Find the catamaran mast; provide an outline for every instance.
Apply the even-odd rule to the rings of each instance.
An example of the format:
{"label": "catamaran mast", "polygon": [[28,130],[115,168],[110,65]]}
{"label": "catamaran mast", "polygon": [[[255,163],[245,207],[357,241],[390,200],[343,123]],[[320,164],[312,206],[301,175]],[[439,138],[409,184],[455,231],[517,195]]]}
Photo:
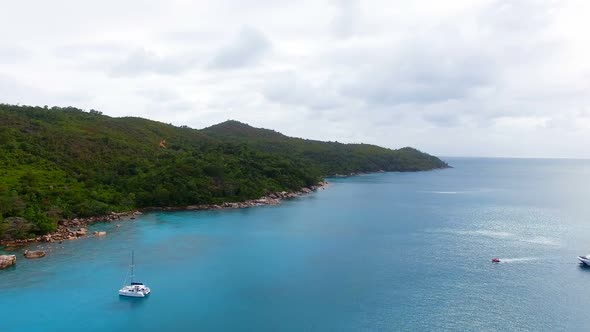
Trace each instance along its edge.
{"label": "catamaran mast", "polygon": [[132,254],[131,271],[131,276],[130,274],[131,283],[133,282],[134,276],[134,250],[132,250]]}

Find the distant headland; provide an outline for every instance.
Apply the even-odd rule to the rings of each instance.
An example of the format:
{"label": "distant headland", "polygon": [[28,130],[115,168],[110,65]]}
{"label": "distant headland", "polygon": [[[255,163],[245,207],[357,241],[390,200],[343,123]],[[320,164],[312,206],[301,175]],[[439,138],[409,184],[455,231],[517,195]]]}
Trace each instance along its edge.
{"label": "distant headland", "polygon": [[181,208],[193,206],[246,207],[253,204],[238,205],[242,202],[252,202],[298,192],[305,188],[317,188],[326,176],[384,171],[423,171],[450,167],[438,158],[408,147],[394,150],[366,144],[345,144],[288,137],[272,130],[256,128],[236,121],[228,121],[200,130],[133,117],[112,118],[94,110],[88,112],[72,107],[37,107],[0,104],[0,240],[7,241],[28,238],[37,238],[57,231],[60,225],[68,225],[77,218],[93,218],[153,207]]}

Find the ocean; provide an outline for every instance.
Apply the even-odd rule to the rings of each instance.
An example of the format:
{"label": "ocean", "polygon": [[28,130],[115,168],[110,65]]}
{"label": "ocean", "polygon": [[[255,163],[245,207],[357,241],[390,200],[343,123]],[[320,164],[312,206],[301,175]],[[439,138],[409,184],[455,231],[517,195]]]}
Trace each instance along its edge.
{"label": "ocean", "polygon": [[[451,169],[412,173],[381,173],[331,179],[328,188],[281,204],[239,210],[167,212],[147,213],[135,220],[92,225],[88,231],[105,230],[108,236],[47,244],[32,244],[29,249],[40,247],[48,253],[44,259],[26,260],[19,251],[16,267],[0,271],[0,331],[430,331],[587,331],[587,316],[590,309],[590,269],[578,265],[576,256],[590,253],[590,160],[448,158]],[[144,299],[120,298],[117,293],[127,273],[131,250],[135,251],[136,279],[150,286],[153,293]],[[501,263],[490,262],[496,256]]]}

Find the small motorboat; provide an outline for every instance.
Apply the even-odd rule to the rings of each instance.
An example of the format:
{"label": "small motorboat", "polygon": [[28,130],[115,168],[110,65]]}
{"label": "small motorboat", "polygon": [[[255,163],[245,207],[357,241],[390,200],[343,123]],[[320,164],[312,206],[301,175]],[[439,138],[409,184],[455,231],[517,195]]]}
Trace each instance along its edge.
{"label": "small motorboat", "polygon": [[492,261],[494,263],[500,263],[500,259],[498,258],[492,258],[491,262]]}
{"label": "small motorboat", "polygon": [[587,256],[579,256],[577,257],[580,262],[580,263],[590,266],[590,255],[585,255]]}

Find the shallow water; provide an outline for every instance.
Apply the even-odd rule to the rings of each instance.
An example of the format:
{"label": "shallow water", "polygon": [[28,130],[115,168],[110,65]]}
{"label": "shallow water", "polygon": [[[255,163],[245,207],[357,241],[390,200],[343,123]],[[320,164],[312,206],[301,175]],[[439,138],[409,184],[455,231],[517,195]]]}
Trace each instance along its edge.
{"label": "shallow water", "polygon": [[[0,271],[0,331],[177,331],[214,330],[255,331],[460,330],[583,331],[590,302],[590,269],[581,268],[574,257],[590,252],[590,161],[448,158],[454,169],[417,173],[390,173],[331,179],[331,186],[314,194],[286,202],[279,206],[224,211],[151,213],[133,221],[93,226],[90,230],[107,230],[108,236],[40,246],[49,251],[47,257],[29,261],[19,255],[16,268]],[[131,248],[136,252],[137,276],[153,289],[147,299],[123,299],[116,294],[126,275]],[[500,257],[501,264],[491,264],[491,257]]]}

